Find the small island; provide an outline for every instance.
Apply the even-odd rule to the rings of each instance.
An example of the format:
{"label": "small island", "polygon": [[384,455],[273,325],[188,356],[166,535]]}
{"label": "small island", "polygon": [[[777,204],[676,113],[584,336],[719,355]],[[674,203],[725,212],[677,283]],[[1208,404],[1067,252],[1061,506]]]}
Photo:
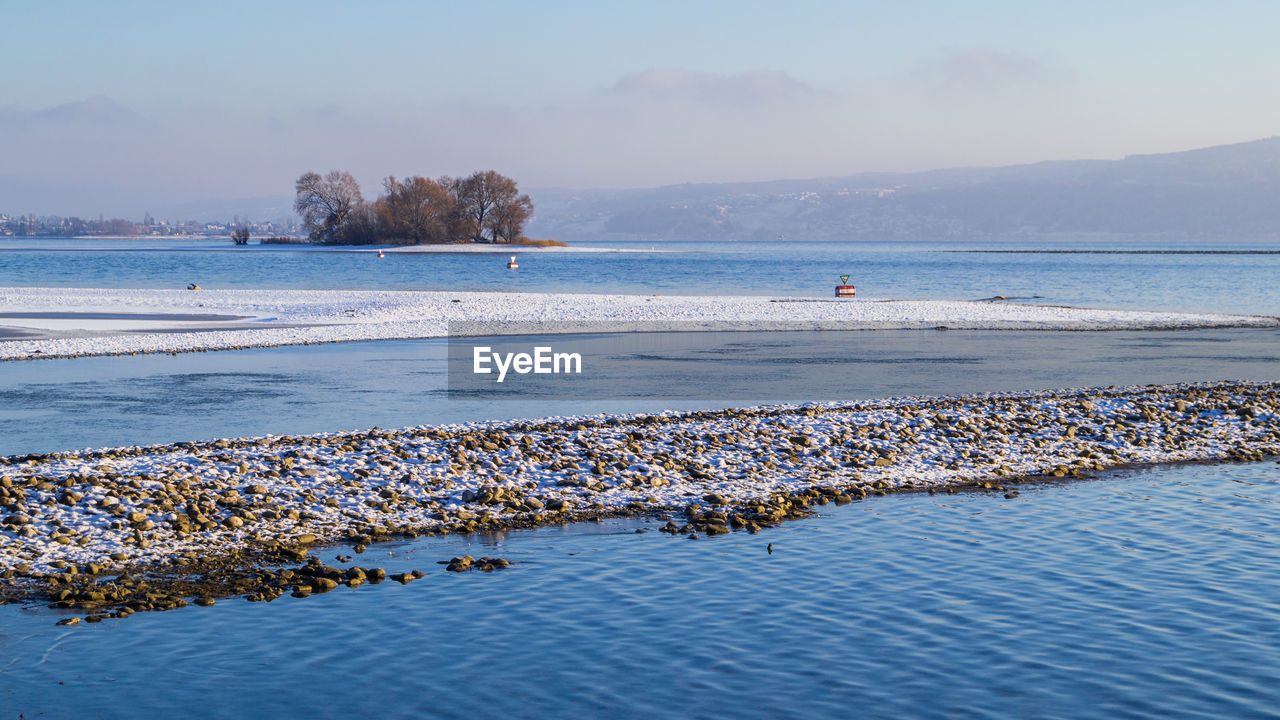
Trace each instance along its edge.
{"label": "small island", "polygon": [[313,172],[305,172],[297,179],[294,209],[300,215],[310,242],[329,245],[407,245],[469,243],[545,246],[565,246],[561,241],[528,239],[522,232],[533,211],[533,204],[528,195],[520,193],[515,180],[493,170],[479,171],[465,177],[444,176],[434,180],[419,175],[399,180],[392,175],[383,180],[383,193],[373,202],[365,202],[358,183],[349,172],[335,170],[323,175]]}

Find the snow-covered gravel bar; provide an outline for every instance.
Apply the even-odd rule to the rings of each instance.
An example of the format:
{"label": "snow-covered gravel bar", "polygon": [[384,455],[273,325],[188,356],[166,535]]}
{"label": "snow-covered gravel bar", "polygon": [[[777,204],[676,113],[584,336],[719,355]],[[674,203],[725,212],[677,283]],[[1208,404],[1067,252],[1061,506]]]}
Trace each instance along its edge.
{"label": "snow-covered gravel bar", "polygon": [[412,428],[296,437],[246,438],[5,458],[0,463],[0,568],[5,578],[40,578],[75,567],[138,568],[272,546],[293,547],[327,541],[369,542],[385,536],[534,526],[593,516],[672,511],[685,515],[667,531],[710,534],[758,528],[803,513],[814,503],[847,502],[885,491],[976,486],[1017,494],[1010,486],[1030,477],[1071,477],[1118,466],[1202,460],[1259,459],[1280,453],[1280,384],[1216,383],[748,408],[652,416],[604,416]]}
{"label": "snow-covered gravel bar", "polygon": [[[508,334],[519,332],[596,332],[663,329],[662,324],[673,323],[672,329],[821,329],[921,329],[928,328],[1026,330],[1113,330],[1280,326],[1276,317],[1093,309],[969,301],[779,298],[744,296],[662,296],[426,291],[213,290],[0,288],[0,332],[0,360],[206,350],[365,340],[440,337],[448,335],[450,323],[467,323],[473,334]],[[231,320],[194,322],[186,318],[204,315],[226,316]]]}

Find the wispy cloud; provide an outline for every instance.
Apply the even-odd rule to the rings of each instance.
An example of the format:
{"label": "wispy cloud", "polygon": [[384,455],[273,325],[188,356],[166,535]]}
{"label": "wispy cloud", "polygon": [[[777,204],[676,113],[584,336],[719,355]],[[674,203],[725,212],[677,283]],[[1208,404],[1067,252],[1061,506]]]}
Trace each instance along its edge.
{"label": "wispy cloud", "polygon": [[793,100],[813,95],[816,91],[811,86],[781,71],[757,70],[728,75],[708,73],[682,69],[654,69],[625,75],[606,91],[610,94],[635,96],[726,105],[757,105]]}
{"label": "wispy cloud", "polygon": [[985,48],[946,49],[936,57],[922,63],[917,67],[916,74],[931,91],[996,91],[1040,86],[1051,80],[1055,74],[1048,66],[1028,55]]}

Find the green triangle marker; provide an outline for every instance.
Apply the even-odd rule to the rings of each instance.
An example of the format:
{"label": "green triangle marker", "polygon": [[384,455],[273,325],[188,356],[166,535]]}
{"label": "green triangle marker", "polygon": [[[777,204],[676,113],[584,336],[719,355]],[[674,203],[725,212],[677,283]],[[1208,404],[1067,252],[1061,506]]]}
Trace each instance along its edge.
{"label": "green triangle marker", "polygon": [[848,275],[841,275],[840,278],[842,284],[847,284],[848,280],[850,276]]}

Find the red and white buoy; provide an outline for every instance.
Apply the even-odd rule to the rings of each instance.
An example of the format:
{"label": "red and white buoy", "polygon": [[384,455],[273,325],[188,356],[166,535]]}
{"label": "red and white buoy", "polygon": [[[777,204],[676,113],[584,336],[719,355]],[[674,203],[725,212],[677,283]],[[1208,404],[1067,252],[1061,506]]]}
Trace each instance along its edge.
{"label": "red and white buoy", "polygon": [[510,260],[507,264],[507,268],[511,269],[515,269],[519,267],[515,256],[510,256]]}
{"label": "red and white buoy", "polygon": [[386,257],[385,256],[384,252],[380,250],[379,249],[377,256],[377,257],[382,258]]}
{"label": "red and white buoy", "polygon": [[839,275],[840,284],[835,287],[835,297],[851,297],[855,296],[855,286],[848,284],[849,275]]}

